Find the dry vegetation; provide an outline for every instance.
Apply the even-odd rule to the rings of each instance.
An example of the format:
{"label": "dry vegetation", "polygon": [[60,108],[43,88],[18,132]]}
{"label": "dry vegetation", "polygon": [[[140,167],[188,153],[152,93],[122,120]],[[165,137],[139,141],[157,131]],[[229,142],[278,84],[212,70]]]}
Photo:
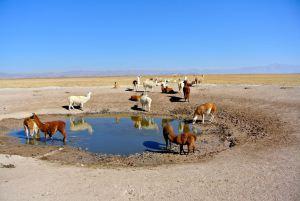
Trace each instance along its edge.
{"label": "dry vegetation", "polygon": [[[119,77],[115,77],[91,77],[69,78],[43,78],[21,79],[0,79],[0,88],[18,88],[39,87],[58,86],[62,87],[87,86],[113,86],[114,82],[117,81],[119,85],[131,85],[133,80],[137,78],[133,76],[125,76]],[[278,85],[291,86],[300,85],[300,74],[229,74],[223,75],[219,74],[217,75],[206,75],[204,83],[211,84],[271,84]],[[160,78],[178,79],[180,77],[182,78],[183,76],[178,76],[171,75],[167,76],[158,76]],[[188,75],[188,79],[192,79],[196,76],[192,75]],[[155,76],[144,76],[142,80],[146,78],[155,77]]]}

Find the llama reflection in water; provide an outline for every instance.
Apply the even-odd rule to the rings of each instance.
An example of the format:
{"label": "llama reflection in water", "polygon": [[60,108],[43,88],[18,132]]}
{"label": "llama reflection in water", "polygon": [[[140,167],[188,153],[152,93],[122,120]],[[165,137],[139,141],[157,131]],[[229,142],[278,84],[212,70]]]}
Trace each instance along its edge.
{"label": "llama reflection in water", "polygon": [[154,118],[143,116],[131,116],[131,119],[134,123],[134,127],[139,129],[152,130],[159,130],[158,125],[155,123]]}
{"label": "llama reflection in water", "polygon": [[168,123],[172,122],[174,120],[172,119],[164,119],[163,117],[162,122],[161,124],[162,128]]}
{"label": "llama reflection in water", "polygon": [[181,133],[186,133],[190,132],[190,128],[189,124],[186,123],[182,121],[180,123],[179,121],[178,128],[178,132]]}
{"label": "llama reflection in water", "polygon": [[87,130],[89,134],[92,134],[93,132],[93,128],[89,123],[85,122],[84,118],[75,119],[71,117],[70,120],[70,130],[73,131],[82,131]]}
{"label": "llama reflection in water", "polygon": [[118,124],[120,123],[120,117],[115,117],[115,123]]}
{"label": "llama reflection in water", "polygon": [[41,140],[40,137],[40,133],[38,132],[35,136],[31,138],[27,138],[26,140],[26,144],[33,145],[38,145]]}

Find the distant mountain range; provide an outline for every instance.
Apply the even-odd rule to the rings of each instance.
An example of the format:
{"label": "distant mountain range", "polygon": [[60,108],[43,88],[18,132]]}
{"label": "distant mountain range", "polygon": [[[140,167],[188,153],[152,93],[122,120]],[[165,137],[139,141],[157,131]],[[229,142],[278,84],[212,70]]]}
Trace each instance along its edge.
{"label": "distant mountain range", "polygon": [[272,64],[272,65],[252,67],[232,68],[188,68],[164,69],[166,70],[158,69],[146,69],[148,70],[140,69],[118,70],[110,70],[88,71],[83,70],[75,71],[59,72],[37,73],[11,73],[0,72],[0,78],[41,78],[64,77],[80,77],[103,76],[112,76],[149,75],[184,74],[268,74],[272,73],[276,74],[293,73],[300,73],[300,66],[292,65]]}

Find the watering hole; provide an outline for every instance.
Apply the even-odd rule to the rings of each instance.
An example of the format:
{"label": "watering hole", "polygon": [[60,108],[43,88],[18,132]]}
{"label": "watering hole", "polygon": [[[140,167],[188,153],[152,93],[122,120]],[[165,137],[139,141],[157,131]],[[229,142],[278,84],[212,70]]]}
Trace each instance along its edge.
{"label": "watering hole", "polygon": [[[165,150],[165,144],[163,136],[163,126],[168,122],[174,129],[175,133],[192,132],[198,135],[202,133],[200,127],[196,127],[188,123],[183,120],[152,117],[144,116],[130,116],[128,117],[65,117],[64,121],[66,122],[67,136],[67,145],[91,152],[95,153],[119,155],[127,155],[149,151],[153,152]],[[36,137],[27,139],[25,134],[24,129],[10,131],[10,135],[19,139],[20,143],[41,146],[59,146],[63,145],[62,139],[62,135],[58,132],[54,135],[52,140],[48,137],[46,141],[42,132]]]}

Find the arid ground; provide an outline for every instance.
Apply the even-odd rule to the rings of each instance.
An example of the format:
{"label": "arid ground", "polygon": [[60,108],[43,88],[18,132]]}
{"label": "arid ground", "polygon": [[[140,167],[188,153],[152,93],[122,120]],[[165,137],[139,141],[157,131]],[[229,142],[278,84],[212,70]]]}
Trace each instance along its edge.
{"label": "arid ground", "polygon": [[[206,75],[204,83],[191,88],[191,103],[173,101],[182,94],[162,94],[159,87],[148,94],[153,100],[150,115],[170,117],[191,120],[194,108],[199,104],[210,101],[217,103],[218,109],[214,123],[196,124],[207,132],[197,139],[197,152],[188,156],[172,153],[147,153],[124,157],[96,155],[66,146],[62,149],[58,147],[35,146],[19,144],[17,139],[6,135],[10,130],[22,127],[22,118],[29,116],[33,112],[42,115],[42,120],[62,118],[60,115],[91,113],[90,115],[134,114],[147,113],[133,109],[136,103],[127,99],[136,92],[127,91],[134,77],[82,78],[0,80],[0,200],[173,200],[177,199],[188,200],[300,200],[300,74],[292,75]],[[93,92],[92,97],[83,110],[68,111],[63,106],[67,105],[67,97],[71,95],[81,95],[89,91]],[[200,146],[202,141],[214,142],[215,146]],[[115,80],[122,86],[116,89],[111,88]],[[172,87],[177,91],[177,86],[173,82]]]}

